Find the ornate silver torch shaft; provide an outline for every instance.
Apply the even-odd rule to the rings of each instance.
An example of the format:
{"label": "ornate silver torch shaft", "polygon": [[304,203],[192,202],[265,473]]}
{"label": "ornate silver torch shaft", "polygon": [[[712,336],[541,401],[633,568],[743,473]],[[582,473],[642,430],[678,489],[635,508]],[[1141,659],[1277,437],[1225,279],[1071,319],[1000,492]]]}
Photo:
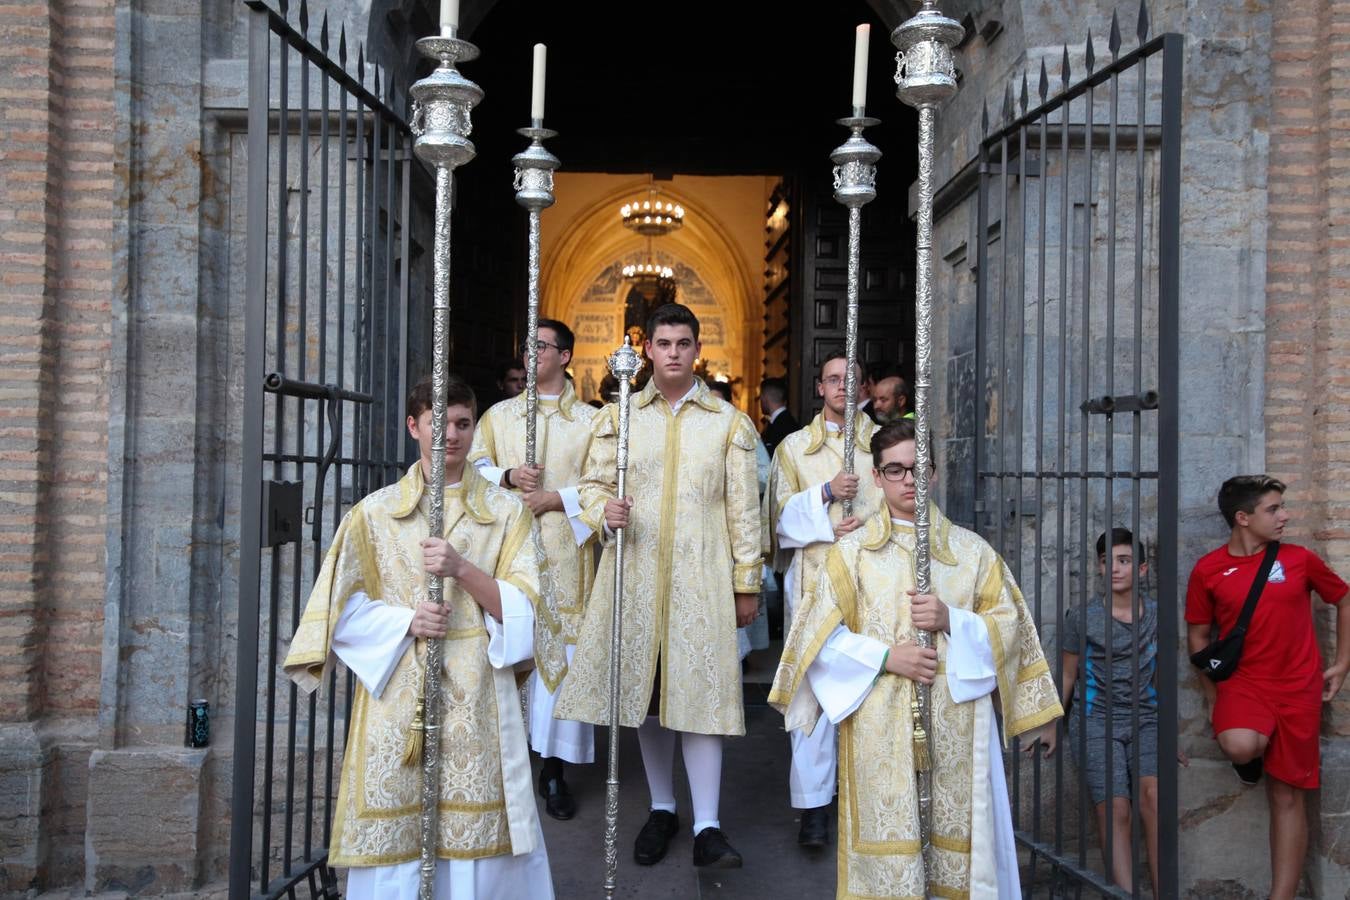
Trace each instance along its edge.
{"label": "ornate silver torch shaft", "polygon": [[543,146],[542,141],[555,136],[557,132],[543,127],[541,118],[533,119],[531,126],[517,131],[531,141],[528,147],[512,159],[515,167],[514,182],[517,202],[529,211],[528,248],[528,285],[526,353],[526,463],[531,466],[537,465],[536,442],[538,399],[537,382],[541,211],[555,203],[553,191],[553,173],[561,162]]}
{"label": "ornate silver torch shaft", "polygon": [[[454,168],[473,160],[476,151],[471,141],[470,111],[482,98],[483,90],[457,72],[456,63],[477,58],[478,48],[455,37],[429,36],[416,42],[420,53],[439,62],[438,68],[412,86],[413,105],[411,127],[416,137],[415,151],[419,158],[436,168],[436,193],[434,263],[432,394],[433,428],[430,485],[430,534],[440,535],[443,529],[445,460],[446,390],[449,339],[451,252],[451,222]],[[418,707],[422,717],[421,850],[419,900],[433,900],[439,832],[440,756],[440,681],[442,649],[440,640],[428,640],[423,683],[423,695]],[[443,580],[431,577],[428,582],[428,601],[439,604],[444,602]]]}
{"label": "ornate silver torch shaft", "polygon": [[[615,588],[611,626],[609,735],[605,841],[605,900],[613,900],[617,882],[617,851],[619,712],[621,657],[621,620],[624,591],[624,568],[625,528],[619,528],[615,536]],[[623,499],[626,495],[626,471],[628,464],[630,383],[640,367],[641,361],[626,335],[623,344],[609,357],[608,366],[618,385],[618,439],[616,459],[617,479],[617,497]]]}
{"label": "ornate silver torch shaft", "polygon": [[[916,431],[916,589],[921,593],[931,593],[929,489],[931,468],[929,392],[931,387],[932,247],[933,188],[932,175],[937,107],[954,95],[957,88],[953,49],[965,34],[961,24],[941,14],[936,0],[924,0],[922,9],[892,32],[892,42],[898,49],[895,79],[898,98],[919,111],[919,163],[916,262],[916,333],[915,421]],[[922,843],[926,854],[931,836],[932,770],[917,765],[928,752],[928,736],[931,732],[931,694],[928,686],[917,685],[915,699],[915,748]],[[919,644],[932,646],[932,634],[919,632]]]}
{"label": "ornate silver torch shaft", "polygon": [[[835,199],[849,209],[849,230],[847,282],[846,351],[846,369],[845,381],[846,405],[843,431],[844,451],[844,470],[852,475],[855,470],[855,457],[858,355],[857,351],[860,266],[861,207],[875,198],[876,163],[883,154],[862,136],[863,129],[881,121],[863,115],[863,107],[854,107],[853,116],[837,120],[839,124],[852,129],[852,134],[847,141],[832,152]],[[852,516],[853,500],[843,500],[844,517]]]}

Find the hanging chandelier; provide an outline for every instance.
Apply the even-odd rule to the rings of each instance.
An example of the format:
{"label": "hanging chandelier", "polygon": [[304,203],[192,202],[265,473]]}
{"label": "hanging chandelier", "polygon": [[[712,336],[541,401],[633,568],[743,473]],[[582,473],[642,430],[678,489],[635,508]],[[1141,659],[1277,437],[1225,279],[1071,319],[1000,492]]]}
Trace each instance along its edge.
{"label": "hanging chandelier", "polygon": [[647,262],[629,263],[623,266],[621,271],[626,282],[652,301],[669,302],[674,300],[677,289],[677,284],[672,267],[654,262],[649,252]]}
{"label": "hanging chandelier", "polygon": [[630,281],[646,281],[665,280],[674,281],[674,272],[671,267],[657,264],[649,261],[645,263],[629,263],[622,268],[623,277]]}
{"label": "hanging chandelier", "polygon": [[682,227],[685,211],[681,205],[668,201],[661,201],[659,193],[652,187],[644,198],[625,203],[619,209],[624,226],[637,233],[649,237],[662,237]]}

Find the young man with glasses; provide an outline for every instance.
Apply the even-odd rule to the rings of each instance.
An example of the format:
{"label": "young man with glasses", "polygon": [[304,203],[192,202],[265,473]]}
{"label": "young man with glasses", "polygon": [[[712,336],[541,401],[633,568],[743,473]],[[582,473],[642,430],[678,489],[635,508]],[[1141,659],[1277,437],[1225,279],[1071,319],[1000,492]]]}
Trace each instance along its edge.
{"label": "young man with glasses", "polygon": [[[596,412],[581,491],[585,520],[599,530],[626,529],[622,625],[620,725],[636,728],[651,797],[650,816],[634,843],[634,859],[642,866],[662,860],[679,827],[673,781],[674,751],[679,737],[692,799],[695,867],[737,868],[743,860],[720,829],[719,812],[723,736],[745,734],[737,627],[749,625],[757,615],[762,567],[755,430],[748,417],[714,394],[692,371],[700,350],[698,320],[686,306],[666,303],[650,313],[644,350],[653,364],[651,381],[629,400],[628,497],[616,497],[616,460],[619,411],[615,403]],[[557,705],[557,715],[598,724],[609,724],[609,674],[614,593],[614,546],[607,541],[580,633],[576,653]]]}
{"label": "young man with glasses", "polygon": [[[818,729],[821,716],[839,727],[839,827],[838,896],[968,896],[1020,898],[1017,854],[991,693],[997,688],[1007,736],[1034,729],[1063,713],[1033,623],[1007,565],[981,537],[948,521],[934,504],[930,509],[931,594],[915,592],[915,423],[903,420],[885,425],[871,437],[872,480],[885,496],[880,511],[829,549],[823,571],[795,617],[769,701],[784,714],[789,731]],[[931,730],[926,737],[933,792],[928,870],[920,847],[912,704],[918,684],[931,686]],[[934,632],[934,648],[921,648],[914,639],[919,629]]]}
{"label": "young man with glasses", "polygon": [[[539,466],[525,465],[527,396],[523,393],[494,405],[481,418],[468,459],[493,483],[517,492],[538,521],[568,659],[572,658],[594,570],[590,543],[595,531],[582,520],[578,486],[590,432],[591,409],[580,402],[566,373],[574,347],[574,334],[563,322],[540,318],[537,333],[537,392],[536,450]],[[537,669],[531,676],[529,686],[529,743],[543,760],[538,787],[549,815],[560,820],[572,819],[577,807],[564,778],[564,762],[582,764],[594,762],[593,727],[586,723],[554,719],[553,714],[558,683],[548,683]]]}
{"label": "young man with glasses", "polygon": [[[789,630],[802,598],[810,592],[831,545],[873,515],[881,504],[881,493],[871,478],[864,480],[843,470],[847,359],[841,350],[828,355],[821,367],[816,393],[823,399],[823,410],[804,428],[785,437],[775,452],[764,501],[766,553],[773,554],[774,568],[786,572],[784,579],[785,631]],[[835,729],[827,721],[808,735],[800,730],[791,732],[790,803],[802,812],[798,843],[807,848],[821,848],[828,840],[829,806],[836,792]],[[856,466],[863,466],[876,425],[860,411],[855,413]],[[845,518],[842,504],[853,500],[853,514]]]}

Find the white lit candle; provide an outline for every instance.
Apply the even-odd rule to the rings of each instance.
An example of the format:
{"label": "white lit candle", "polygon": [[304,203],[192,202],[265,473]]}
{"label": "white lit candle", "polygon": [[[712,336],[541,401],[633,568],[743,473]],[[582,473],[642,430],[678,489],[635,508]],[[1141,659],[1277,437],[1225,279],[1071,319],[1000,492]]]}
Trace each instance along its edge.
{"label": "white lit candle", "polygon": [[852,106],[860,111],[866,105],[866,90],[870,29],[870,24],[861,24],[856,27],[856,34],[853,79]]}
{"label": "white lit candle", "polygon": [[440,0],[440,16],[441,36],[446,37],[455,36],[459,22],[459,0]]}
{"label": "white lit candle", "polygon": [[538,121],[544,118],[545,96],[546,44],[536,43],[533,48],[533,73],[531,103],[531,119]]}

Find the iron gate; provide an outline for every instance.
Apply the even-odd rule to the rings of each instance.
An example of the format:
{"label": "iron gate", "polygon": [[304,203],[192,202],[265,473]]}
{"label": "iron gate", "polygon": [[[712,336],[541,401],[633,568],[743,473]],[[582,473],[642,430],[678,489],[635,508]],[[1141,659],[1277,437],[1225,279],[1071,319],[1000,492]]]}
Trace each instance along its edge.
{"label": "iron gate", "polygon": [[428,221],[412,203],[412,182],[422,176],[412,161],[412,134],[398,110],[406,107],[405,96],[373,67],[367,88],[367,59],[359,46],[351,75],[345,26],[337,31],[337,60],[330,58],[330,28],[326,15],[312,44],[308,4],[300,4],[297,28],[290,23],[285,0],[273,11],[260,0],[245,0],[248,34],[247,200],[239,595],[230,870],[230,897],[338,896],[337,881],[326,857],[351,695],[351,675],[334,671],[318,693],[302,697],[280,671],[281,659],[334,529],[353,500],[398,478],[407,458],[402,411],[409,361],[408,329],[429,279],[422,247],[409,232]]}
{"label": "iron gate", "polygon": [[[1010,84],[997,122],[985,110],[979,155],[974,473],[976,526],[1007,560],[1032,607],[1057,684],[1062,683],[1062,649],[1082,655],[1083,647],[1061,649],[1058,638],[1066,610],[1111,588],[1097,586],[1097,536],[1121,525],[1143,540],[1152,563],[1147,584],[1134,588],[1157,597],[1158,838],[1159,895],[1177,897],[1177,561],[1179,164],[1182,37],[1172,33],[1150,39],[1147,12],[1140,6],[1137,49],[1122,55],[1119,23],[1113,15],[1108,43],[1110,63],[1099,70],[1091,36],[1083,53],[1084,77],[1073,82],[1069,49],[1063,51],[1056,94],[1042,60],[1032,108],[1025,74],[1016,93]],[[1133,888],[1128,892],[1111,878],[1112,822],[1096,837],[1092,803],[1070,756],[1069,738],[1062,735],[1054,758],[1028,760],[1015,742],[1010,766],[1014,822],[1024,868],[1024,891],[1031,896],[1138,896],[1146,878],[1138,778],[1132,786],[1130,829]],[[1129,729],[1139,732],[1139,618],[1132,615],[1134,702]],[[1084,719],[1087,703],[1078,703],[1069,715]],[[1137,772],[1140,742],[1132,741],[1132,761]],[[1113,727],[1110,702],[1106,703],[1107,731]],[[1112,745],[1102,748],[1110,772]]]}

